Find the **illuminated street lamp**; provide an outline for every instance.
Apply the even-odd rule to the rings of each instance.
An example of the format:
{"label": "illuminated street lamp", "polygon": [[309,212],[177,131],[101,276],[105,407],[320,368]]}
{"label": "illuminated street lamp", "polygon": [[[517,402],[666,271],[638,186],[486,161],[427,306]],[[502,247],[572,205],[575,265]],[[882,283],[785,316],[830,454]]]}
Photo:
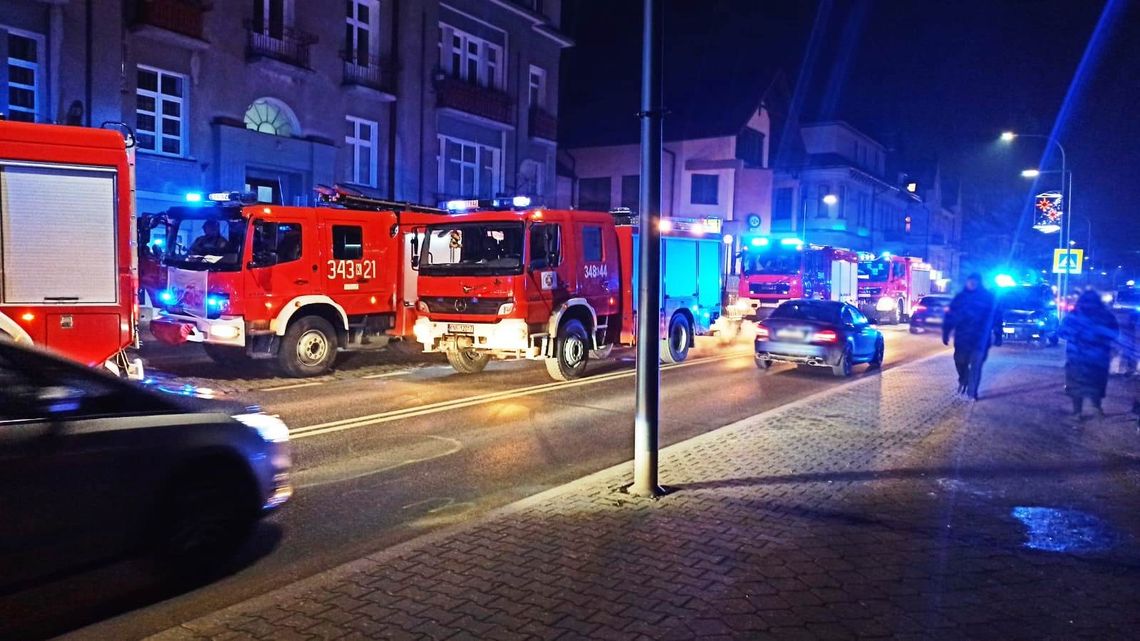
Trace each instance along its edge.
{"label": "illuminated street lamp", "polygon": [[[1064,179],[1067,173],[1067,162],[1065,149],[1061,143],[1051,135],[1033,134],[1020,134],[1010,131],[1001,133],[1000,140],[1006,143],[1012,143],[1015,138],[1021,137],[1042,139],[1056,146],[1061,156],[1061,169],[1062,181],[1061,204],[1071,209],[1071,197],[1066,199]],[[1064,233],[1060,234],[1058,240],[1058,248],[1065,249],[1069,238],[1069,222],[1072,216],[1064,216]],[[1067,270],[1057,275],[1057,288],[1060,296],[1064,296],[1068,279]],[[1069,177],[1069,190],[1071,193],[1071,173]],[[1059,229],[1045,232],[1061,231]]]}
{"label": "illuminated street lamp", "polygon": [[834,206],[839,202],[839,198],[834,194],[827,194],[822,197],[823,203],[829,206]]}
{"label": "illuminated street lamp", "polygon": [[1001,141],[1006,142],[1012,142],[1018,135],[1011,131],[1007,131],[1002,133],[1000,137]]}
{"label": "illuminated street lamp", "polygon": [[1037,169],[1026,169],[1021,172],[1021,176],[1024,178],[1036,178],[1040,176],[1041,172]]}

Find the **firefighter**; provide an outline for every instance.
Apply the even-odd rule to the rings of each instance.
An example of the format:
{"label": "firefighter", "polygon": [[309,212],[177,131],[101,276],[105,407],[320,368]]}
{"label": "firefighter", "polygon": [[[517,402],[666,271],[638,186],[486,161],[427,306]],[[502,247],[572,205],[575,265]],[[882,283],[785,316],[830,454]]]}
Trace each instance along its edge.
{"label": "firefighter", "polygon": [[228,245],[227,240],[221,235],[219,222],[215,220],[207,220],[203,225],[203,235],[198,237],[192,244],[190,250],[190,255],[198,256],[215,255],[225,255]]}

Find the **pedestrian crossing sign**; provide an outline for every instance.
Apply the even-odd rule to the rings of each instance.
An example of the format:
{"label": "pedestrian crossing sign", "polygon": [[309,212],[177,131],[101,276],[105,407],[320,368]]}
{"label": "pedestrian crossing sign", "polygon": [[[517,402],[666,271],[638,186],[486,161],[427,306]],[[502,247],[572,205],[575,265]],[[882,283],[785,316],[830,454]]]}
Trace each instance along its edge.
{"label": "pedestrian crossing sign", "polygon": [[1058,274],[1081,274],[1083,261],[1083,249],[1065,249],[1059,248],[1054,250],[1053,273]]}

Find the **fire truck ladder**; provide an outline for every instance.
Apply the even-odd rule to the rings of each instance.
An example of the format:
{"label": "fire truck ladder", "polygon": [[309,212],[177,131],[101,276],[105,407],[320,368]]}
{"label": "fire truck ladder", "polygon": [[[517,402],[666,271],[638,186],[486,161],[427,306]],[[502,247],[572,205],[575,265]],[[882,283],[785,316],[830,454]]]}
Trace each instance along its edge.
{"label": "fire truck ladder", "polygon": [[332,187],[318,185],[314,188],[317,193],[317,203],[325,205],[343,207],[348,209],[397,212],[408,211],[420,213],[447,214],[447,210],[407,202],[395,201],[369,196],[358,191],[335,183]]}

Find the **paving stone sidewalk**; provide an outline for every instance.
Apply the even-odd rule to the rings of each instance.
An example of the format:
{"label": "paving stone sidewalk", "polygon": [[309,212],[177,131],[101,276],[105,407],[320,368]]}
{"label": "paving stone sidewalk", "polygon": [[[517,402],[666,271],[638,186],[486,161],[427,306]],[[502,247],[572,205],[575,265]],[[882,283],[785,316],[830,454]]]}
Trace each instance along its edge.
{"label": "paving stone sidewalk", "polygon": [[663,482],[676,491],[661,500],[636,499],[618,491],[630,481],[627,466],[608,470],[493,512],[471,523],[429,535],[168,631],[158,639],[723,639],[1140,639],[1140,437],[1124,385],[1114,381],[1106,418],[1065,419],[1060,349],[995,349],[978,403],[957,398],[949,354],[884,372],[670,447],[662,453]]}

